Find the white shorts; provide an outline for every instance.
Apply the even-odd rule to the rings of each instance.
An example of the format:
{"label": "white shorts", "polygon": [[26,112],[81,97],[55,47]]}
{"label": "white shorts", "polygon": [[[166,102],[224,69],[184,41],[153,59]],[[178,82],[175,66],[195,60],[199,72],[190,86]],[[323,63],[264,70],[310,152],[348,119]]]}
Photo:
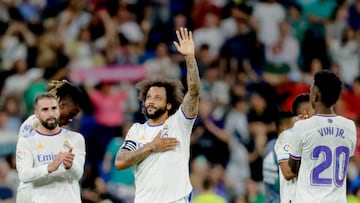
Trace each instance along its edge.
{"label": "white shorts", "polygon": [[17,191],[16,199],[16,203],[32,203],[32,187],[30,186],[26,186],[28,187],[21,188],[21,189]]}

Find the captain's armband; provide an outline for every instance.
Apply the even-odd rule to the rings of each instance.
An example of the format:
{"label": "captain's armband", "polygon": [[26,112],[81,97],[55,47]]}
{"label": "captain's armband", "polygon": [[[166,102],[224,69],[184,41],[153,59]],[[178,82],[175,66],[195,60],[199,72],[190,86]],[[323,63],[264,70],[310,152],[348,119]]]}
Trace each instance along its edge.
{"label": "captain's armband", "polygon": [[137,149],[137,144],[133,141],[129,140],[125,140],[125,142],[122,148],[123,149],[130,151],[133,151]]}

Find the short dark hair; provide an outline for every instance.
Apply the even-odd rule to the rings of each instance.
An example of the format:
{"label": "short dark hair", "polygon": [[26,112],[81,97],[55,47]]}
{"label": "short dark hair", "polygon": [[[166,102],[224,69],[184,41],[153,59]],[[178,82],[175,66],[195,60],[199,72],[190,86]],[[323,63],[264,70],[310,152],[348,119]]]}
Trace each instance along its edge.
{"label": "short dark hair", "polygon": [[181,82],[177,80],[171,80],[159,79],[157,80],[145,80],[140,82],[136,84],[136,89],[140,90],[139,91],[139,98],[141,101],[143,106],[142,107],[142,112],[145,113],[145,108],[144,103],[149,89],[154,86],[157,87],[164,87],[166,90],[166,102],[171,104],[172,106],[170,110],[169,111],[169,115],[171,115],[175,113],[181,104],[184,96],[183,92],[184,88]]}
{"label": "short dark hair", "polygon": [[325,106],[329,107],[335,104],[339,98],[341,93],[343,84],[339,77],[333,73],[327,70],[322,70],[318,72],[317,72],[314,77],[314,85],[319,89],[321,96],[321,101]]}
{"label": "short dark hair", "polygon": [[36,109],[37,103],[38,105],[39,100],[46,98],[57,100],[56,96],[48,92],[44,92],[46,93],[41,93],[36,96],[34,100],[33,107],[34,105],[34,109]]}
{"label": "short dark hair", "polygon": [[296,117],[298,114],[298,109],[301,103],[308,102],[310,102],[310,94],[308,93],[302,93],[304,94],[300,94],[296,96],[292,104],[292,112]]}

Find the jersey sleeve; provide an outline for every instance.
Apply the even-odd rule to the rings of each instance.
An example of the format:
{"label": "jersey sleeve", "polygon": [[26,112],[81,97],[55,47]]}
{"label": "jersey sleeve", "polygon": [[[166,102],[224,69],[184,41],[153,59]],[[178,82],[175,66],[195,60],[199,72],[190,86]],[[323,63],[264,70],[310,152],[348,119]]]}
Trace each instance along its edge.
{"label": "jersey sleeve", "polygon": [[24,183],[28,182],[32,182],[48,175],[48,172],[47,165],[43,165],[38,167],[33,167],[33,159],[30,140],[26,138],[21,137],[18,141],[16,151],[16,167],[20,181],[24,182]]}
{"label": "jersey sleeve", "polygon": [[290,133],[288,129],[287,131],[283,131],[279,136],[275,144],[275,146],[274,148],[277,158],[278,165],[281,161],[288,160],[291,146],[290,141]]}
{"label": "jersey sleeve", "polygon": [[74,144],[73,148],[73,152],[75,155],[73,162],[73,164],[71,168],[66,170],[73,179],[78,180],[82,177],[84,171],[85,157],[86,154],[85,149],[85,141],[82,135],[78,133],[74,133],[73,137],[74,135],[76,141]]}
{"label": "jersey sleeve", "polygon": [[137,138],[137,133],[138,129],[141,125],[138,123],[134,123],[129,130],[121,147],[119,148],[130,151],[134,151],[138,149],[137,141],[136,136]]}
{"label": "jersey sleeve", "polygon": [[302,143],[302,133],[301,125],[299,125],[299,121],[295,123],[294,126],[291,130],[291,139],[289,139],[290,141],[290,151],[289,156],[294,159],[296,160],[300,160],[301,159],[302,147],[301,149]]}

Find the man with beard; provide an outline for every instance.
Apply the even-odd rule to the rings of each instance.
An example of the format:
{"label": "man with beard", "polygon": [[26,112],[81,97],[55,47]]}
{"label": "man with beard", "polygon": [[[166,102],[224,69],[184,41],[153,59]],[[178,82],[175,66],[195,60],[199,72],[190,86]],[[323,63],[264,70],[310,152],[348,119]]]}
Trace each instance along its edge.
{"label": "man with beard", "polygon": [[150,202],[163,203],[187,203],[192,189],[189,177],[189,169],[190,137],[193,125],[198,112],[200,81],[197,64],[194,54],[194,45],[191,30],[190,32],[185,28],[180,28],[176,33],[178,42],[174,42],[175,47],[185,57],[187,69],[187,84],[188,90],[183,98],[183,88],[180,81],[172,81],[163,79],[147,81],[143,81],[137,84],[137,88],[140,90],[139,97],[143,103],[143,111],[148,120],[143,124],[135,123],[128,132],[123,145],[119,150],[115,162],[116,169],[123,169],[135,165],[135,203],[146,203]]}
{"label": "man with beard", "polygon": [[42,203],[50,202],[55,203],[71,202],[72,203],[81,203],[79,181],[83,174],[85,159],[85,141],[81,134],[59,127],[60,117],[59,105],[56,96],[50,93],[43,93],[36,97],[34,103],[34,116],[38,119],[39,123],[35,130],[22,137],[18,143],[16,152],[17,166],[20,181],[24,183],[31,183],[32,187],[32,195],[31,202]]}
{"label": "man with beard", "polygon": [[[84,95],[80,88],[65,80],[58,81],[54,80],[49,83],[49,92],[54,95],[59,103],[59,109],[60,113],[59,126],[63,127],[71,122],[73,118],[80,112],[80,108],[84,103],[83,99]],[[31,115],[23,122],[19,130],[18,139],[18,144],[21,139],[25,138],[34,131],[40,124],[38,119],[35,115]],[[25,183],[20,181],[17,193],[16,202],[19,203],[32,203],[31,199],[32,199],[31,183]]]}

